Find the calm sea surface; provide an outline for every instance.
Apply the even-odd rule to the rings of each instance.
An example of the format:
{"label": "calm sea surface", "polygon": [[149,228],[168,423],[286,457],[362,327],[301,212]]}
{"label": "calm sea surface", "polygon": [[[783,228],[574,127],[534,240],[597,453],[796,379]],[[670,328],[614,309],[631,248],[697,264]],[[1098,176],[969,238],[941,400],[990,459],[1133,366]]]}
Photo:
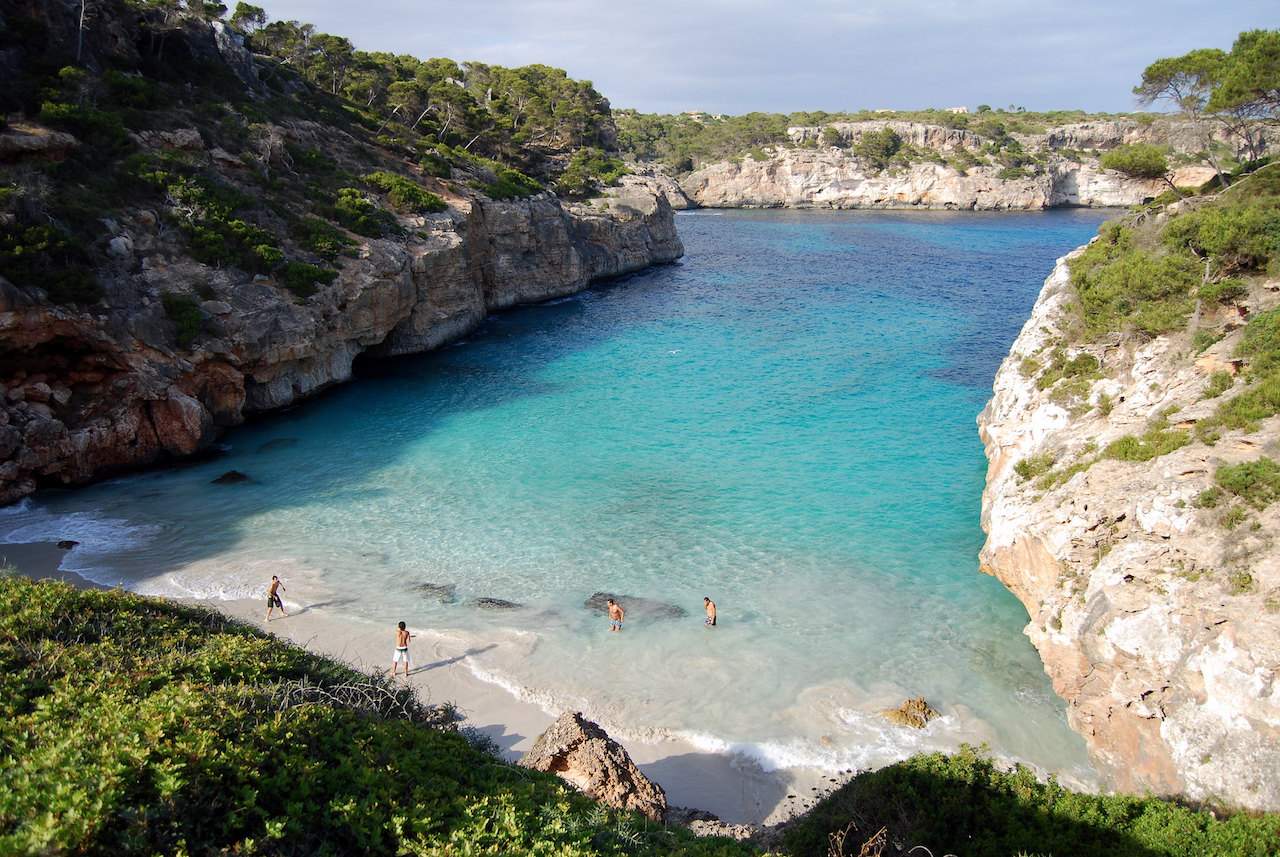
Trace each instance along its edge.
{"label": "calm sea surface", "polygon": [[[809,765],[843,768],[881,763],[920,749],[986,740],[997,752],[1087,779],[1086,756],[1022,631],[1026,611],[996,581],[978,573],[979,515],[985,463],[973,420],[990,394],[991,380],[1056,258],[1087,239],[1105,215],[1098,213],[695,212],[678,217],[686,260],[560,302],[499,314],[465,342],[432,354],[367,368],[363,379],[308,404],[229,434],[230,453],[213,462],[51,494],[0,514],[0,536],[11,542],[53,536],[85,542],[67,561],[95,578],[148,592],[258,598],[271,572],[285,577],[291,599],[361,616],[446,630],[475,652],[464,661],[478,674],[549,706],[581,705],[612,728],[635,734],[679,733],[706,748],[750,756],[766,767]],[[947,716],[919,734],[886,725],[874,712],[909,695],[926,695]],[[627,630],[618,636],[582,602],[599,589],[633,596]],[[247,485],[213,485],[210,479],[233,467],[250,475]],[[719,603],[720,627],[702,628],[702,596]],[[524,605],[515,610],[479,610],[476,598],[498,598]],[[644,609],[639,597],[684,609],[684,618]],[[453,589],[444,600],[420,584]]]}

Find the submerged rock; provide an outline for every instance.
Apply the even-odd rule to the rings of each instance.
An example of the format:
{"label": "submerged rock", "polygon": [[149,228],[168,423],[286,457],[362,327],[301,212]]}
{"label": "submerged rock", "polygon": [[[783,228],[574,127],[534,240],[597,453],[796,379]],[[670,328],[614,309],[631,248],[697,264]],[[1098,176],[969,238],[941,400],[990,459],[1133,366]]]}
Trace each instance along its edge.
{"label": "submerged rock", "polygon": [[524,605],[498,598],[482,597],[475,599],[472,603],[473,606],[483,609],[502,610],[520,609]]}
{"label": "submerged rock", "polygon": [[237,470],[230,470],[211,481],[211,484],[236,484],[249,481],[249,476]]}
{"label": "submerged rock", "polygon": [[519,763],[523,767],[556,774],[590,797],[612,808],[641,812],[652,821],[662,821],[667,811],[667,798],[662,788],[647,778],[632,761],[627,752],[600,727],[577,712],[565,712],[539,737],[532,748]]}
{"label": "submerged rock", "polygon": [[276,450],[294,447],[300,442],[299,438],[293,437],[282,437],[273,439],[263,443],[257,447],[256,452],[261,453],[270,452]]}
{"label": "submerged rock", "polygon": [[880,712],[885,718],[896,724],[922,730],[929,721],[941,716],[939,712],[930,706],[923,696],[906,699],[898,708],[885,709]]}
{"label": "submerged rock", "polygon": [[63,550],[70,550],[81,544],[77,541],[73,540],[61,540],[57,542],[56,547]]}
{"label": "submerged rock", "polygon": [[413,590],[431,599],[444,603],[453,603],[456,599],[456,584],[450,583],[445,584],[429,582],[424,582],[411,586]]}
{"label": "submerged rock", "polygon": [[584,603],[584,607],[590,610],[604,612],[607,608],[607,601],[611,598],[621,604],[629,618],[642,618],[662,620],[685,618],[689,612],[677,605],[643,597],[605,592],[594,592]]}

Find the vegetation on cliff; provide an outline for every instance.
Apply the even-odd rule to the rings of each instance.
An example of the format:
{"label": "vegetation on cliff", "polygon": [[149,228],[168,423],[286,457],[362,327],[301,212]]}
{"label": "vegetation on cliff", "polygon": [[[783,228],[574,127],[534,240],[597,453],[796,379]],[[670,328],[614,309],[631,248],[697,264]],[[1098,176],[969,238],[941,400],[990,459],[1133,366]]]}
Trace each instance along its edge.
{"label": "vegetation on cliff", "polygon": [[649,824],[639,815],[606,811],[551,776],[505,764],[458,732],[450,708],[421,705],[411,691],[306,652],[209,611],[118,592],[77,591],[63,584],[0,576],[0,854],[96,853],[127,854],[365,854],[746,855],[751,849],[723,839],[696,839],[684,831]]}

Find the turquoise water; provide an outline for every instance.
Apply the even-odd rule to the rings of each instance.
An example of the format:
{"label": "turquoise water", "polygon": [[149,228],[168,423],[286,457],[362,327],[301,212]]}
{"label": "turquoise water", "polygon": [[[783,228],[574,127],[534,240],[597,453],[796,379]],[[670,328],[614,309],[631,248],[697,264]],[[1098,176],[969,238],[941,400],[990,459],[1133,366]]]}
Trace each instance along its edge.
{"label": "turquoise water", "polygon": [[[498,315],[464,343],[421,357],[365,367],[364,378],[303,406],[230,433],[227,454],[214,461],[45,496],[0,517],[8,541],[57,535],[86,542],[68,559],[94,577],[151,592],[259,598],[265,578],[280,572],[294,601],[434,629],[471,648],[470,668],[554,709],[575,704],[631,735],[678,733],[708,748],[747,755],[766,767],[809,765],[842,768],[881,763],[918,749],[985,740],[1001,753],[1087,780],[1086,756],[1022,631],[1026,611],[994,580],[978,573],[979,515],[985,463],[973,420],[990,393],[991,380],[1056,257],[1089,238],[1103,214],[1066,211],[1031,214],[837,212],[730,212],[679,216],[686,260],[569,299]],[[688,617],[662,620],[633,608],[626,632],[617,636],[582,601],[600,589],[677,604]],[[888,727],[875,711],[922,693],[948,716],[920,734]],[[713,632],[701,627],[701,596],[716,599],[722,621]],[[521,610],[481,610],[469,602],[483,596],[519,602]],[[233,467],[250,475],[247,485],[210,485],[211,478]],[[456,597],[446,604],[414,587],[423,583],[451,585]]]}

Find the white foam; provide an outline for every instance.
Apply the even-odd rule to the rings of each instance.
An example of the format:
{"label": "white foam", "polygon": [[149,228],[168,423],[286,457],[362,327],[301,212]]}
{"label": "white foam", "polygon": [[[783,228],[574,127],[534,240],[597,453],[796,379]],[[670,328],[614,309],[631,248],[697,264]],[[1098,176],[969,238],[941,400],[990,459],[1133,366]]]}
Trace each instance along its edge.
{"label": "white foam", "polygon": [[67,552],[60,563],[60,569],[74,572],[91,581],[105,585],[121,583],[121,578],[103,564],[113,554],[146,546],[160,530],[160,526],[139,524],[123,519],[110,517],[98,511],[74,512],[56,515],[23,499],[18,505],[0,511],[0,544],[10,544],[72,540],[79,543],[75,549]]}

